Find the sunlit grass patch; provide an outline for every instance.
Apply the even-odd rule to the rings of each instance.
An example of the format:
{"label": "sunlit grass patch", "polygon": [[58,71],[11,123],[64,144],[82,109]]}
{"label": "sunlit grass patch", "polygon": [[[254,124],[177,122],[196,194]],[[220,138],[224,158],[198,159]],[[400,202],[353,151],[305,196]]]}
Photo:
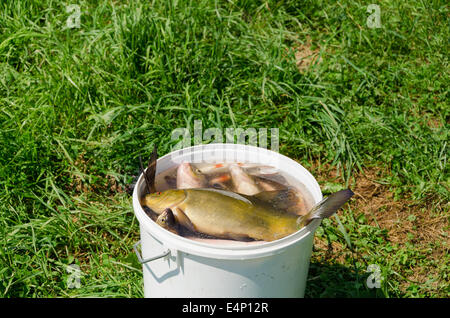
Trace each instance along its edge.
{"label": "sunlit grass patch", "polygon": [[[126,189],[138,172],[138,155],[148,156],[156,143],[161,155],[168,153],[177,142],[171,139],[172,129],[186,127],[192,131],[195,120],[201,120],[204,128],[280,128],[280,152],[299,161],[315,175],[325,193],[348,186],[356,191],[355,199],[338,214],[348,236],[343,235],[336,219],[326,220],[318,231],[306,295],[310,297],[448,297],[448,217],[449,186],[448,179],[448,5],[443,1],[379,1],[381,28],[369,28],[366,1],[267,1],[198,1],[194,3],[167,1],[80,1],[80,26],[69,28],[67,23],[74,11],[68,12],[65,3],[44,0],[26,1],[2,1],[0,11],[0,295],[10,297],[83,297],[87,296],[142,297],[142,276],[131,247],[139,238],[139,230]],[[379,264],[384,280],[380,290],[366,288],[367,265]],[[68,265],[76,264],[82,273],[79,288],[68,288]]]}

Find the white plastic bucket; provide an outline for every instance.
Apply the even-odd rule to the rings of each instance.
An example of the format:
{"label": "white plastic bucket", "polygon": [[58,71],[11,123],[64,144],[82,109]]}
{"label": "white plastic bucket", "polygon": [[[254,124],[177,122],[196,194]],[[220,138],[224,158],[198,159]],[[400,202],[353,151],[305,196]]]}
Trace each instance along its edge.
{"label": "white plastic bucket", "polygon": [[[299,231],[276,241],[254,244],[214,245],[182,237],[165,230],[149,218],[140,205],[139,198],[144,188],[144,179],[142,174],[136,184],[133,194],[133,205],[135,214],[140,224],[141,246],[142,257],[135,246],[135,250],[143,267],[145,297],[213,297],[224,298],[237,297],[241,298],[272,297],[303,297],[304,293],[315,231],[321,220],[315,220]],[[322,199],[321,190],[316,180],[304,167],[287,157],[272,151],[252,146],[237,144],[208,144],[178,150],[157,159],[157,174],[177,165],[182,161],[191,162],[200,158],[216,159],[220,162],[229,161],[258,163],[275,166],[281,171],[302,182],[311,194],[315,204]]]}

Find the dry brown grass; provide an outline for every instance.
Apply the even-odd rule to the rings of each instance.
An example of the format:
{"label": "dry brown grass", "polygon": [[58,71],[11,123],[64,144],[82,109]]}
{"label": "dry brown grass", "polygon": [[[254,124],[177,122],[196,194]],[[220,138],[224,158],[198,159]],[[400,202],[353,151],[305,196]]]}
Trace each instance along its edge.
{"label": "dry brown grass", "polygon": [[72,179],[71,185],[70,185],[72,189],[75,189],[77,194],[94,192],[103,194],[111,197],[118,193],[126,191],[117,181],[115,177],[111,175],[103,175],[98,177],[103,179],[103,184],[98,183],[96,184],[91,184],[82,176],[86,175],[95,176],[89,169],[91,159],[86,159],[83,152],[74,161],[72,172],[69,177]]}
{"label": "dry brown grass", "polygon": [[318,64],[322,62],[322,58],[320,55],[320,47],[313,48],[314,45],[311,42],[310,38],[307,38],[305,42],[301,43],[298,39],[296,44],[285,52],[285,59],[291,59],[287,57],[294,53],[295,63],[299,71],[302,73],[306,72],[312,65]]}
{"label": "dry brown grass", "polygon": [[[448,204],[437,202],[431,198],[423,202],[417,202],[412,200],[408,194],[396,199],[389,185],[384,181],[389,174],[388,170],[368,168],[360,172],[354,173],[349,184],[356,196],[349,203],[355,217],[364,214],[368,224],[372,226],[387,230],[387,240],[402,248],[408,244],[414,244],[414,249],[422,254],[427,259],[441,265],[448,258],[450,242],[448,231],[449,227],[448,208]],[[348,248],[338,242],[329,243],[324,239],[314,238],[315,250],[319,251],[326,259],[331,258],[342,264],[351,253]],[[407,276],[405,282],[400,285],[400,289],[403,290],[408,287],[410,282],[422,284],[432,277],[439,277],[439,266],[423,267],[417,266],[412,269],[412,274]],[[344,183],[342,176],[338,175],[335,168],[317,163],[312,168],[313,174],[321,185],[327,182]],[[441,281],[436,280],[429,285],[436,288]]]}
{"label": "dry brown grass", "polygon": [[[387,186],[383,181],[390,172],[374,168],[367,168],[362,172],[358,172],[351,177],[351,188],[355,194],[354,199],[350,203],[351,208],[357,213],[363,213],[366,217],[370,225],[376,226],[388,230],[389,241],[396,243],[405,243],[409,239],[406,234],[410,233],[414,235],[415,241],[424,243],[428,241],[439,240],[445,240],[448,244],[450,241],[446,234],[448,229],[448,217],[442,212],[447,208],[441,204],[434,202],[431,197],[429,201],[421,202],[413,202],[408,195],[396,199],[388,184]],[[320,167],[315,168],[315,175],[319,183],[333,181],[337,183],[344,183],[342,176],[338,175],[335,169],[323,165]]]}
{"label": "dry brown grass", "polygon": [[322,62],[322,59],[319,54],[321,48],[312,49],[312,45],[309,39],[307,42],[298,46],[294,48],[296,64],[300,72],[304,72],[309,69],[311,65],[317,64]]}

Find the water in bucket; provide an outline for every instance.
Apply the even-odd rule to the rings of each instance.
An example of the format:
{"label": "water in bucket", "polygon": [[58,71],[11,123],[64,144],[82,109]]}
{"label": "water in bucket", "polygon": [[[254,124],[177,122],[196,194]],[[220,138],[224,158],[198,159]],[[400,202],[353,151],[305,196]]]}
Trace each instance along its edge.
{"label": "water in bucket", "polygon": [[[307,190],[305,185],[299,181],[286,174],[281,172],[274,167],[260,164],[240,163],[231,163],[215,164],[200,163],[196,164],[182,164],[163,171],[157,175],[155,181],[156,191],[161,192],[172,189],[207,188],[218,191],[223,190],[250,196],[254,195],[258,196],[262,193],[276,193],[278,190],[282,192],[288,189],[290,195],[296,196],[296,203],[289,206],[282,206],[283,213],[291,214],[297,216],[306,214],[313,205],[313,199],[311,193]],[[186,227],[176,223],[176,227],[171,226],[170,230],[174,233],[187,238],[212,244],[259,244],[264,242],[264,240],[250,238],[252,237],[226,238],[213,235],[215,231],[209,231],[209,235],[199,231],[193,231]],[[158,215],[144,206],[144,209],[152,220],[157,221]]]}

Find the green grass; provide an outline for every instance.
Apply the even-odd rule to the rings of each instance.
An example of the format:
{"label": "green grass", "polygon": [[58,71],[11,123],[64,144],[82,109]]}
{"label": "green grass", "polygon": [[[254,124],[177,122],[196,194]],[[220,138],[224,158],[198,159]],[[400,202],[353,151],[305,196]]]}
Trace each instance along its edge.
{"label": "green grass", "polygon": [[[183,127],[193,128],[194,120],[202,120],[203,127],[280,128],[280,152],[310,167],[313,161],[326,162],[337,168],[348,182],[359,171],[370,167],[389,172],[383,179],[397,198],[416,204],[428,203],[430,216],[448,216],[449,184],[447,159],[449,118],[448,5],[445,1],[373,1],[380,5],[382,28],[370,29],[366,25],[368,3],[361,1],[226,1],[77,1],[81,9],[81,28],[66,29],[66,4],[50,0],[8,1],[0,3],[0,297],[143,297],[141,272],[131,248],[139,238],[139,228],[132,210],[130,197],[117,189],[130,183],[138,170],[138,154],[148,156],[156,143],[162,156],[176,144],[171,139],[172,129]],[[341,221],[347,231],[353,250],[343,261],[325,261],[320,252],[314,251],[306,297],[449,297],[448,228],[429,242],[429,249],[442,245],[448,251],[444,258],[429,257],[414,241],[392,243],[384,230],[359,217],[360,213],[347,207],[341,213]],[[296,67],[293,49],[308,40],[319,50],[322,62],[301,73]],[[348,242],[333,220],[326,220],[317,235],[320,239],[341,244],[350,252]],[[380,290],[368,289],[365,284],[367,264],[380,264],[384,279]],[[67,289],[68,264],[78,264],[83,272],[80,288]],[[418,268],[434,268],[433,275],[423,284],[407,278]]]}

